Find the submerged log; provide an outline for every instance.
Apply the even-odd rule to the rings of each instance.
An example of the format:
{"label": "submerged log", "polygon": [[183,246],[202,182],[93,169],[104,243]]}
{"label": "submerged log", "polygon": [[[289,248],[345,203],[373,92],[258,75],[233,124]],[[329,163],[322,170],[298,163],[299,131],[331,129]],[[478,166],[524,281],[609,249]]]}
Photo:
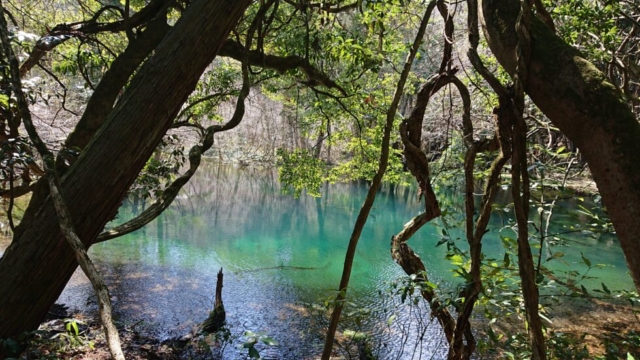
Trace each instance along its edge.
{"label": "submerged log", "polygon": [[217,275],[217,281],[216,288],[214,309],[210,313],[207,319],[202,323],[200,327],[200,331],[206,333],[214,333],[219,331],[226,323],[226,314],[223,303],[222,298],[223,276],[223,272],[222,267]]}
{"label": "submerged log", "polygon": [[267,270],[320,270],[327,269],[331,264],[329,261],[328,263],[321,267],[308,267],[296,266],[282,265],[252,269],[241,271],[242,272],[257,272]]}

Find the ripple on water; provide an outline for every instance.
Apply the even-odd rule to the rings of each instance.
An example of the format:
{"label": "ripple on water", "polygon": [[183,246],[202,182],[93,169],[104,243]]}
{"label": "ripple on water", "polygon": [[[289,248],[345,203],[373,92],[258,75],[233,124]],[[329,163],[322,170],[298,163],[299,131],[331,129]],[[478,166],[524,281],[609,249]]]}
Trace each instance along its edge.
{"label": "ripple on water", "polygon": [[[92,247],[91,254],[98,264],[115,299],[114,311],[118,319],[160,339],[181,336],[193,326],[205,319],[212,307],[216,273],[222,266],[225,271],[223,295],[228,321],[236,338],[225,354],[225,359],[244,358],[236,346],[241,345],[243,331],[265,332],[281,344],[273,347],[258,345],[264,357],[279,359],[308,359],[318,355],[322,348],[324,323],[308,304],[322,304],[324,300],[333,296],[341,275],[345,249],[359,208],[366,193],[366,187],[346,184],[328,186],[321,199],[295,198],[280,195],[278,183],[270,184],[270,191],[264,191],[264,178],[204,164],[189,185],[189,197],[179,199],[158,219],[134,234]],[[370,220],[363,231],[356,257],[349,290],[349,300],[369,312],[357,322],[355,309],[347,309],[341,331],[351,330],[369,333],[373,345],[383,359],[445,359],[446,348],[440,327],[430,317],[428,308],[399,304],[399,299],[385,295],[390,283],[404,274],[389,256],[389,238],[422,208],[416,197],[385,193],[377,201]],[[430,280],[435,283],[451,282],[450,265],[445,259],[446,247],[436,247],[441,231],[431,223],[415,234],[410,244],[427,265]],[[90,285],[82,276],[75,276],[59,300],[80,310],[98,312]],[[500,258],[505,254],[495,230],[487,235],[485,250]],[[623,264],[612,276],[630,283]],[[123,219],[133,214],[132,205],[125,203],[119,214]],[[462,238],[460,230],[451,229],[449,236]],[[607,258],[593,262],[614,262]],[[389,326],[388,319],[395,318]]]}

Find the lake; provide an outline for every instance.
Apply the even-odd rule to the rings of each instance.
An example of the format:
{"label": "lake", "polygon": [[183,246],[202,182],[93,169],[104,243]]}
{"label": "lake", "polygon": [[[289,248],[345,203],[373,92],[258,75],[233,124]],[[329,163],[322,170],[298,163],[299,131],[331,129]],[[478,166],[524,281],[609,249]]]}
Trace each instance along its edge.
{"label": "lake", "polygon": [[[105,277],[113,297],[115,316],[121,323],[147,335],[163,339],[185,335],[195,324],[204,320],[212,307],[217,270],[223,267],[225,275],[223,298],[232,333],[240,336],[245,330],[265,332],[279,342],[278,346],[258,348],[265,359],[310,359],[321,353],[323,320],[314,304],[321,304],[335,294],[341,274],[345,250],[357,215],[367,191],[365,183],[334,184],[323,187],[320,199],[304,196],[297,199],[283,193],[275,171],[205,163],[169,209],[155,221],[135,233],[93,246],[90,254]],[[393,282],[404,275],[402,271],[390,258],[390,238],[409,220],[421,211],[414,189],[408,187],[384,188],[380,192],[359,243],[348,297],[362,312],[352,309],[346,328],[371,332],[376,347],[384,359],[446,358],[446,343],[436,322],[432,322],[425,307],[400,306],[398,299],[385,296]],[[605,268],[591,270],[588,274],[600,278],[585,281],[585,286],[598,288],[603,280],[611,290],[633,289],[617,238],[609,235],[593,238],[581,232],[565,234],[565,245],[553,248],[552,252],[561,251],[567,254],[554,263],[557,268],[584,267],[581,252],[593,262],[607,264]],[[452,265],[445,259],[446,246],[437,247],[443,224],[437,219],[416,234],[409,243],[426,264],[431,281],[446,287],[457,281],[452,275]],[[77,271],[58,301],[75,309],[92,313],[97,312],[97,305],[89,281]],[[500,259],[504,253],[498,231],[508,222],[509,212],[501,212],[492,218],[491,231],[484,236],[483,251]],[[574,202],[566,201],[556,205],[553,218],[559,222],[549,231],[564,232],[570,224],[588,220],[576,211]],[[137,210],[130,201],[121,207],[116,223],[131,218]],[[235,348],[243,341],[239,337],[225,352],[225,358],[242,358],[245,353]],[[445,204],[460,202],[448,189],[439,191]],[[459,229],[449,229],[451,237],[463,237]],[[388,320],[393,315],[395,319],[390,326]],[[461,203],[450,208],[463,208]]]}

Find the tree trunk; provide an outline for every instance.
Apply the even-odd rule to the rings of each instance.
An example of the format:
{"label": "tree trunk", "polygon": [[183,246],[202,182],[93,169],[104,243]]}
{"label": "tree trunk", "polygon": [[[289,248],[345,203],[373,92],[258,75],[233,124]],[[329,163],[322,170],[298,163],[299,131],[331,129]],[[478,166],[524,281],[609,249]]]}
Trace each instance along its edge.
{"label": "tree trunk", "polygon": [[[237,23],[251,0],[198,0],[193,2],[156,49],[154,56],[145,63],[133,79],[129,89],[83,153],[62,180],[62,188],[79,236],[89,247],[104,226],[115,214],[129,187],[169,127],[184,101],[193,90],[201,74],[214,58],[230,31]],[[0,261],[0,338],[15,336],[25,331],[35,329],[61,292],[77,265],[74,254],[61,233],[53,204],[49,198],[32,220],[31,226],[12,242]]]}
{"label": "tree trunk", "polygon": [[[575,49],[566,43],[537,18],[533,18],[531,25],[531,55],[528,67],[528,80],[525,90],[532,100],[567,137],[576,144],[586,159],[618,235],[637,289],[640,290],[640,211],[640,125],[625,101],[621,92],[608,82],[604,74],[599,71]],[[520,6],[518,0],[484,0],[481,4],[483,29],[490,48],[504,68],[513,75],[516,68],[515,51],[517,40],[515,25]]]}

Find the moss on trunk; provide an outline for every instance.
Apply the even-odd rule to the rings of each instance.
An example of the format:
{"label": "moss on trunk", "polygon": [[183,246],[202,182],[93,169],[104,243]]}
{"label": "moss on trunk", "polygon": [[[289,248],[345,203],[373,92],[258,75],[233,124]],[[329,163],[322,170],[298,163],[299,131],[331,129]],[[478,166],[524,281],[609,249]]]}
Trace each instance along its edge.
{"label": "moss on trunk", "polygon": [[[531,27],[531,54],[526,92],[534,102],[565,135],[578,146],[587,161],[615,227],[637,288],[640,289],[640,209],[640,125],[623,98],[623,94],[607,81],[605,76],[577,50],[566,43],[538,19],[533,17]],[[515,70],[515,28],[518,0],[484,0],[481,5],[483,29],[489,45],[501,65],[512,75]]]}

